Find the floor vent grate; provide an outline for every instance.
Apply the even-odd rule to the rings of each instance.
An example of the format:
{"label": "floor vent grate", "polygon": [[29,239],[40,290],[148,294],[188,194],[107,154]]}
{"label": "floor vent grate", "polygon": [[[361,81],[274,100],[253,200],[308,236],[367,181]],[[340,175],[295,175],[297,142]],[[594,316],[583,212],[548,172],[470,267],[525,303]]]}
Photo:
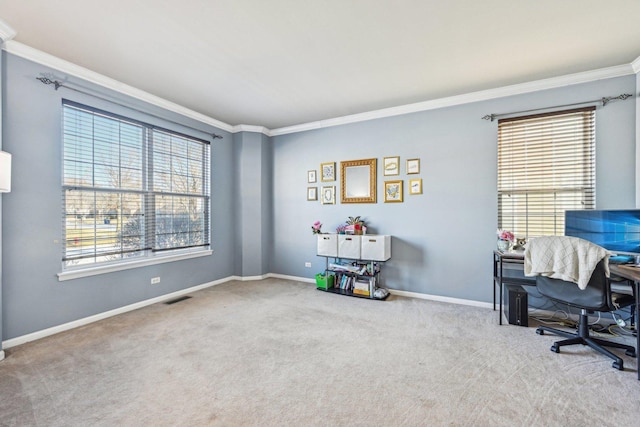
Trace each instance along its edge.
{"label": "floor vent grate", "polygon": [[193,297],[189,296],[184,296],[174,299],[170,300],[165,302],[165,304],[169,305],[177,303],[191,298]]}

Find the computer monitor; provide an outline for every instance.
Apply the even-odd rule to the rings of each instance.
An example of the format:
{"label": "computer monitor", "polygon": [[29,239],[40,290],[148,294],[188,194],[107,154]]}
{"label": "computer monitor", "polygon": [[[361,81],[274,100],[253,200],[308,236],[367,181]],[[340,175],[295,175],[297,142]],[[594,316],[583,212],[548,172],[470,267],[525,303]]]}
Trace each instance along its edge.
{"label": "computer monitor", "polygon": [[577,237],[590,241],[601,246],[617,255],[640,255],[640,208],[630,210],[581,210],[565,212],[565,235]]}

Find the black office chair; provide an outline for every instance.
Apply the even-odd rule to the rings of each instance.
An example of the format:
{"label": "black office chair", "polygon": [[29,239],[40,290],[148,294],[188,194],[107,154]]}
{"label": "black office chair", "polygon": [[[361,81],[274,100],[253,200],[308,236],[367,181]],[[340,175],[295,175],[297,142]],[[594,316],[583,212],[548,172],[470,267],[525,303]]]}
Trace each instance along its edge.
{"label": "black office chair", "polygon": [[611,347],[625,350],[625,354],[632,357],[636,357],[636,349],[632,346],[593,337],[589,335],[588,313],[598,312],[610,312],[634,304],[634,297],[630,295],[611,292],[611,280],[606,277],[604,264],[608,260],[602,260],[597,265],[591,276],[586,289],[582,290],[575,283],[543,276],[536,276],[536,284],[539,292],[550,299],[577,308],[581,310],[577,334],[545,326],[538,327],[536,333],[543,336],[545,331],[569,338],[568,339],[555,342],[550,349],[558,354],[561,346],[577,344],[587,345],[614,360],[612,366],[620,371],[624,369],[622,359],[603,347]]}

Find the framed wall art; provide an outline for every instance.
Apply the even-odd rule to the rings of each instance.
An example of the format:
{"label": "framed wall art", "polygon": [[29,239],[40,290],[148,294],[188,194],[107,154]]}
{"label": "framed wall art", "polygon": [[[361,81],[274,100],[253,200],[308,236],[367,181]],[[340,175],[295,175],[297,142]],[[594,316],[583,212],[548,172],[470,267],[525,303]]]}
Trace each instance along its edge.
{"label": "framed wall art", "polygon": [[326,187],[322,187],[321,202],[323,204],[335,204],[335,186],[324,186]]}
{"label": "framed wall art", "polygon": [[420,159],[408,159],[406,165],[407,170],[407,174],[416,174],[420,173]]}
{"label": "framed wall art", "polygon": [[377,158],[345,161],[341,161],[341,203],[376,203],[376,194],[377,176],[376,172]]}
{"label": "framed wall art", "polygon": [[321,166],[321,181],[326,182],[334,181],[336,180],[335,169],[335,162],[328,162],[326,163],[322,163]]}
{"label": "framed wall art", "polygon": [[384,181],[384,203],[397,202],[403,202],[403,180],[398,180],[396,181]]}
{"label": "framed wall art", "polygon": [[383,162],[383,176],[399,175],[399,171],[400,165],[399,167],[400,156],[395,156],[393,157],[384,157]]}
{"label": "framed wall art", "polygon": [[308,187],[307,190],[307,200],[310,201],[316,201],[318,200],[317,187]]}
{"label": "framed wall art", "polygon": [[313,183],[317,182],[317,178],[316,171],[314,170],[309,170],[307,173],[308,183]]}
{"label": "framed wall art", "polygon": [[422,194],[422,179],[410,179],[409,182],[409,194],[412,195]]}

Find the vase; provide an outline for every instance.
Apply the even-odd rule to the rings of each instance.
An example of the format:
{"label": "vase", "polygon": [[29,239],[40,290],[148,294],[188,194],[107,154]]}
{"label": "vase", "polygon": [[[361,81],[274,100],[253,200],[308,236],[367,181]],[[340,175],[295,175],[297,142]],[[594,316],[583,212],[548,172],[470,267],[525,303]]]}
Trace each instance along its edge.
{"label": "vase", "polygon": [[504,252],[509,250],[510,246],[510,242],[511,241],[498,239],[497,242],[497,249]]}

